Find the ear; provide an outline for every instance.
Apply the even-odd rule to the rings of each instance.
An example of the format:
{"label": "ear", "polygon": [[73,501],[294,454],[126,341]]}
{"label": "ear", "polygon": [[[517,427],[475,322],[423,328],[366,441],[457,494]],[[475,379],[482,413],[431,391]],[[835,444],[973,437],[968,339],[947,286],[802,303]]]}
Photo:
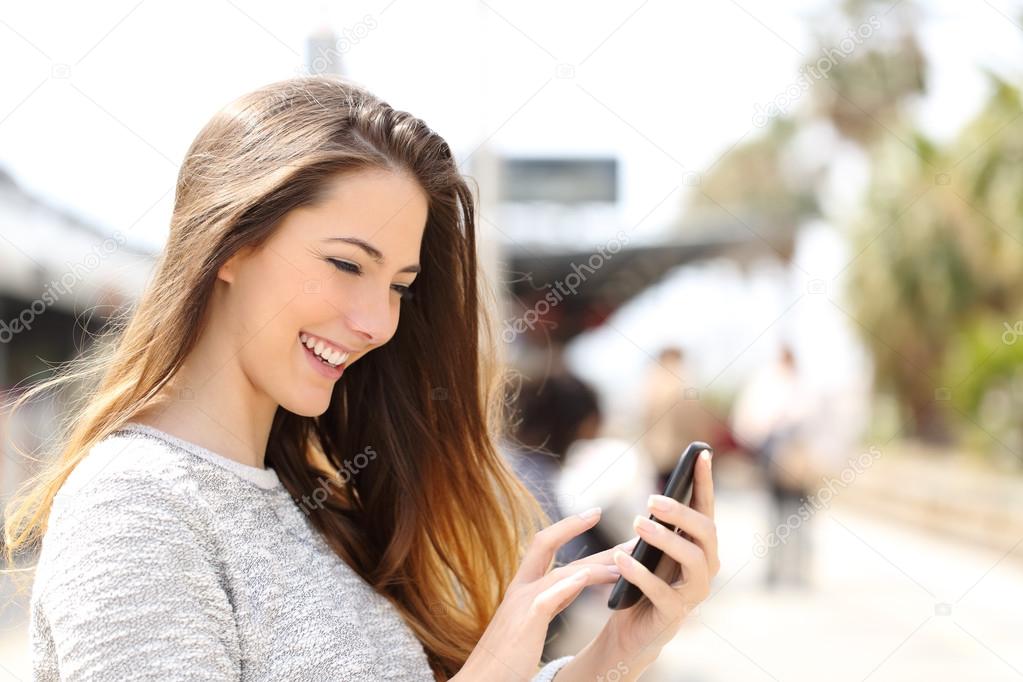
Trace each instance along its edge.
{"label": "ear", "polygon": [[233,264],[234,266],[234,256],[227,261],[219,267],[217,278],[222,281],[230,283],[233,283],[234,279]]}
{"label": "ear", "polygon": [[229,283],[233,283],[235,279],[237,269],[241,261],[247,254],[250,249],[247,246],[240,249],[223,263],[218,270],[218,279]]}

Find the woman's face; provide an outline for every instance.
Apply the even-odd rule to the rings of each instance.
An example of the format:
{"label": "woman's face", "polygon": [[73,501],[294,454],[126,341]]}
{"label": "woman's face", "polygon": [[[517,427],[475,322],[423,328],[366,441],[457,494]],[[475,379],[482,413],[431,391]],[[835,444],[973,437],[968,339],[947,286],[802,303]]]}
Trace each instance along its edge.
{"label": "woman's face", "polygon": [[289,411],[304,416],[318,416],[327,409],[333,387],[347,367],[391,339],[396,330],[404,297],[401,291],[415,280],[428,210],[428,198],[415,179],[383,170],[364,170],[337,177],[331,184],[328,199],[316,205],[292,210],[259,250],[243,250],[221,267],[224,309],[226,330],[249,384]]}

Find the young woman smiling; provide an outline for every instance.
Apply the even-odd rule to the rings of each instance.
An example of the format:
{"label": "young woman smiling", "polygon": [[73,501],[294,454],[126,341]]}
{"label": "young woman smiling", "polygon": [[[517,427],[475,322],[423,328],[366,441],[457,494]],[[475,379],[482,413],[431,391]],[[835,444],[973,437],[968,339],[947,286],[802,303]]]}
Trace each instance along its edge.
{"label": "young woman smiling", "polygon": [[[474,200],[446,142],[422,122],[341,78],[303,77],[275,83],[238,99],[213,117],[189,148],[179,174],[168,242],[146,291],[103,341],[61,375],[24,396],[70,384],[85,386],[61,430],[59,452],[7,509],[7,558],[38,543],[40,552],[32,589],[30,630],[35,679],[341,679],[592,680],[607,673],[633,680],[651,663],[693,606],[705,598],[718,567],[709,458],[698,466],[693,508],[653,495],[651,513],[689,533],[691,541],[655,523],[637,524],[637,532],[681,564],[684,580],[670,585],[615,549],[552,568],[556,548],[597,524],[598,509],[537,530],[544,516],[493,446],[502,420],[501,380],[477,262]],[[611,615],[597,638],[577,654],[539,666],[548,622],[588,585],[614,582],[619,573],[642,588],[649,602]]]}

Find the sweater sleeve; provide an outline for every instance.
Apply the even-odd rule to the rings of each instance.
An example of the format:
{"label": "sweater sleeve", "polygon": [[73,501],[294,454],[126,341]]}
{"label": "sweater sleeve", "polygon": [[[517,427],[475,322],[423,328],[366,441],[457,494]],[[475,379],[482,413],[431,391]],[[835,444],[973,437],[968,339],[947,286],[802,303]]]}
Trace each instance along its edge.
{"label": "sweater sleeve", "polygon": [[573,659],[573,656],[569,655],[551,661],[544,665],[538,673],[532,678],[531,682],[551,682],[559,671],[569,662]]}
{"label": "sweater sleeve", "polygon": [[121,473],[63,497],[59,515],[51,520],[37,572],[38,603],[33,613],[33,666],[39,678],[71,681],[102,679],[145,680],[207,679],[227,680],[240,678],[240,649],[230,601],[222,586],[209,542],[205,540],[187,498],[168,484],[151,476]]}

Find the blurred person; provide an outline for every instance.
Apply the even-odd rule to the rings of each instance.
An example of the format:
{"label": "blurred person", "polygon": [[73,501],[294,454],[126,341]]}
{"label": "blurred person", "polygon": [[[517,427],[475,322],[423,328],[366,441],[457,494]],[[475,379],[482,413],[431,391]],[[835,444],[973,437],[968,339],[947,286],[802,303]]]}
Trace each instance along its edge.
{"label": "blurred person", "polygon": [[[566,454],[557,486],[557,499],[562,503],[564,513],[576,512],[595,506],[602,507],[602,517],[596,529],[600,534],[585,539],[606,544],[633,534],[633,526],[636,510],[642,508],[650,494],[664,489],[657,487],[657,476],[644,452],[629,441],[616,437],[602,436],[586,440],[578,440],[571,446]],[[594,549],[603,546],[595,543]]]}
{"label": "blurred person", "polygon": [[[799,511],[808,493],[810,454],[808,450],[811,406],[808,392],[800,379],[793,351],[788,345],[782,345],[776,361],[756,372],[740,391],[732,412],[732,428],[741,443],[751,449],[764,477],[771,505],[771,534],[778,543],[768,547],[768,567],[765,579],[767,587],[774,587],[782,581],[798,585],[807,585],[811,537],[808,521],[800,518]],[[793,517],[802,519],[796,528],[785,528],[785,538],[778,530],[787,524]]]}
{"label": "blurred person", "polygon": [[[595,438],[600,429],[601,415],[598,396],[590,386],[574,375],[564,372],[523,382],[514,395],[514,410],[510,438],[503,439],[501,448],[516,474],[538,501],[550,521],[555,522],[567,516],[559,503],[557,488],[561,469],[566,453],[577,441]],[[563,545],[556,554],[557,561],[564,564],[592,553],[610,549],[615,543],[608,539],[598,523]],[[549,625],[546,642],[551,642],[559,635],[565,621],[563,611]]]}
{"label": "blurred person", "polygon": [[[502,449],[516,473],[537,500],[550,520],[557,521],[565,517],[557,501],[556,485],[565,454],[576,440],[595,438],[600,429],[601,415],[597,394],[591,387],[577,377],[567,372],[524,382],[515,395],[513,425],[510,430],[513,437],[502,442]],[[596,527],[585,532],[595,532]]]}
{"label": "blurred person", "polygon": [[[312,75],[281,81],[248,93],[219,111],[191,143],[179,172],[168,242],[140,299],[75,363],[26,393],[25,401],[75,382],[87,387],[62,423],[55,454],[8,507],[4,528],[8,563],[18,553],[39,549],[30,605],[31,662],[34,680],[147,678],[412,680],[591,679],[627,660],[634,680],[656,659],[719,570],[710,460],[697,467],[694,513],[671,501],[650,499],[652,514],[692,535],[692,542],[654,523],[637,523],[638,533],[681,565],[687,581],[668,584],[615,548],[551,569],[556,550],[600,521],[599,508],[568,517],[536,532],[539,507],[496,450],[500,377],[494,359],[495,329],[481,295],[474,198],[446,141],[417,117],[393,107],[346,79]],[[538,667],[549,621],[589,585],[611,584],[620,574],[640,587],[650,605],[611,613],[598,634],[577,653]]]}
{"label": "blurred person", "polygon": [[642,391],[642,413],[640,427],[643,433],[641,442],[657,473],[659,485],[662,489],[688,442],[707,438],[700,434],[701,423],[698,405],[687,392],[689,378],[683,349],[675,346],[669,346],[662,349],[656,361],[651,364]]}

